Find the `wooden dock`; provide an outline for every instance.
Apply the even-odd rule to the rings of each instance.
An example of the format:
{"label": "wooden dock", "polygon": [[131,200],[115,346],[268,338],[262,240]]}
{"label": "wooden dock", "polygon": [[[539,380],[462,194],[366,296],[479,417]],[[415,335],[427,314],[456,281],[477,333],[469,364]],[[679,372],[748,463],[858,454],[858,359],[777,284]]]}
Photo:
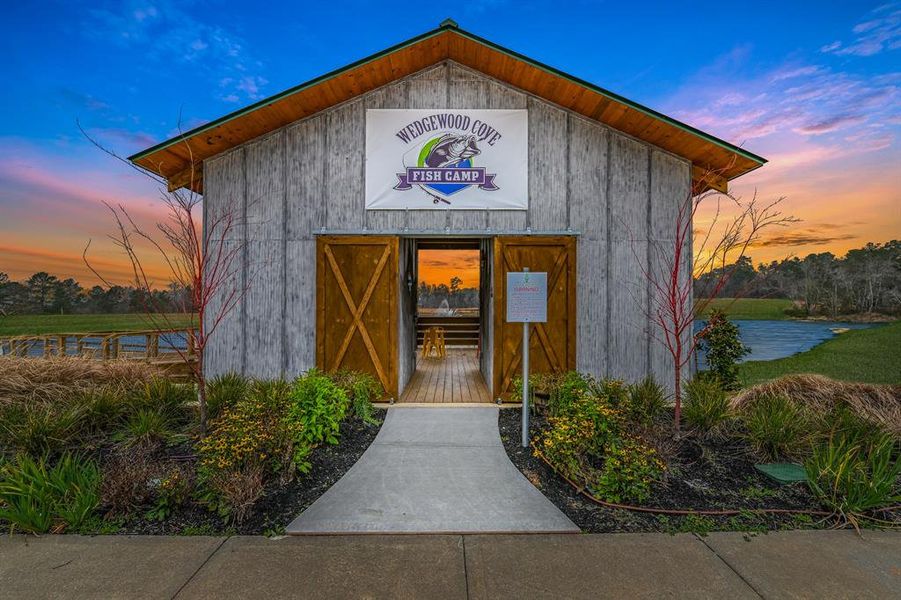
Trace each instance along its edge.
{"label": "wooden dock", "polygon": [[417,357],[417,368],[400,398],[400,403],[490,403],[491,399],[483,377],[479,369],[479,365],[475,349],[448,348],[446,359],[427,358]]}

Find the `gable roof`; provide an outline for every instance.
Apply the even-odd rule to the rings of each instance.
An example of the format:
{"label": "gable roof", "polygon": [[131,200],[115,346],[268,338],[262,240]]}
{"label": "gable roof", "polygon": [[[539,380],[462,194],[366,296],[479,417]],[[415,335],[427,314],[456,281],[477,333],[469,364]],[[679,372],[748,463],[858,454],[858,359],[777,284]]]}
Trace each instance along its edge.
{"label": "gable roof", "polygon": [[137,165],[166,179],[171,190],[187,186],[202,194],[202,161],[274,130],[371,91],[445,60],[451,60],[687,159],[693,163],[693,180],[707,188],[725,189],[729,181],[763,165],[767,160],[741,148],[607,90],[548,66],[461,29],[452,20],[446,20],[439,27],[373,55],[267,98],[163,142],[128,158]]}

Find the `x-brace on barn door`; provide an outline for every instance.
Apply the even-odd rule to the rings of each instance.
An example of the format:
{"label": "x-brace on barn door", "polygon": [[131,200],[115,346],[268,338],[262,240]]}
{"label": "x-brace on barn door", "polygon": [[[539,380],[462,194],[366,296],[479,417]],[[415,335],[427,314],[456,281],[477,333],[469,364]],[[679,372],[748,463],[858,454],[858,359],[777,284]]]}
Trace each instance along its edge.
{"label": "x-brace on barn door", "polygon": [[398,381],[397,368],[397,350],[398,238],[371,236],[319,236],[317,244],[317,365],[326,372],[333,372],[343,368],[367,372],[378,378],[388,394],[396,398]]}

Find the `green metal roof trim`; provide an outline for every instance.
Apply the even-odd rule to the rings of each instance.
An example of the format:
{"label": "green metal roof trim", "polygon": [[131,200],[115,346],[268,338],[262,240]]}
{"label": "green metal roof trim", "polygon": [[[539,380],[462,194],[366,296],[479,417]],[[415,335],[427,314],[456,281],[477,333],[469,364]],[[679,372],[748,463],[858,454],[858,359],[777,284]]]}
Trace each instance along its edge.
{"label": "green metal roof trim", "polygon": [[524,55],[501,46],[462,29],[452,19],[447,19],[437,28],[390,47],[377,53],[320,76],[238,110],[130,156],[129,160],[134,161],[206,131],[339,75],[346,71],[356,68],[412,45],[436,36],[447,31],[452,31],[475,42],[486,46],[552,74],[563,78],[630,107],[652,117],[663,121],[758,163],[762,165],[766,163],[766,159],[719,138],[603,88],[532,59]]}

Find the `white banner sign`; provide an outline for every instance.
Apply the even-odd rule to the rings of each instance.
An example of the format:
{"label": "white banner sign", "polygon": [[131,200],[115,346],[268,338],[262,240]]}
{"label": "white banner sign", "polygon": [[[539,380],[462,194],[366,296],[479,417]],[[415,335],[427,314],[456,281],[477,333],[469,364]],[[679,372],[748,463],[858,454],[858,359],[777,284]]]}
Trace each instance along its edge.
{"label": "white banner sign", "polygon": [[396,110],[374,110],[366,110],[366,174],[365,207],[370,210],[397,209],[423,210],[436,209],[461,209],[526,210],[528,206],[528,123],[527,110],[470,110],[462,109]]}

